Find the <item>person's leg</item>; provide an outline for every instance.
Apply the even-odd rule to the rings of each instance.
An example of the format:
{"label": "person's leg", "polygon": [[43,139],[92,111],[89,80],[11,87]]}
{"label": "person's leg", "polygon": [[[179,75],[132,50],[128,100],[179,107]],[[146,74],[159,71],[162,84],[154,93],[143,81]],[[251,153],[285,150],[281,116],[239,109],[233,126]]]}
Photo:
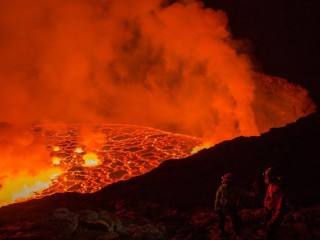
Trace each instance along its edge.
{"label": "person's leg", "polygon": [[219,228],[221,232],[220,231],[220,235],[225,235],[225,223],[226,215],[221,211],[218,212],[219,218]]}
{"label": "person's leg", "polygon": [[280,223],[280,221],[276,221],[272,223],[267,227],[267,240],[274,240],[276,238],[276,234]]}
{"label": "person's leg", "polygon": [[234,210],[230,213],[231,223],[232,221],[232,226],[234,231],[237,236],[241,236],[241,230],[240,228],[238,215],[236,210]]}

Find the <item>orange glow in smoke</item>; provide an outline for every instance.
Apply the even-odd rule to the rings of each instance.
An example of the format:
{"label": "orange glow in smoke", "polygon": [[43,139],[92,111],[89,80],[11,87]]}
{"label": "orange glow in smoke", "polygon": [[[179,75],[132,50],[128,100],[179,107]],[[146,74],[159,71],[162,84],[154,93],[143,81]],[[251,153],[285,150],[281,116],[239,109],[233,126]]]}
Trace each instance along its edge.
{"label": "orange glow in smoke", "polygon": [[[274,127],[281,127],[313,112],[315,108],[306,90],[285,80],[265,75],[254,71],[254,64],[241,48],[242,44],[232,39],[232,35],[229,30],[227,16],[224,12],[203,7],[202,3],[196,0],[180,1],[170,4],[166,1],[159,0],[141,1],[114,0],[108,1],[60,1],[18,0],[0,2],[0,25],[4,38],[0,38],[0,79],[7,79],[1,82],[0,95],[0,121],[14,123],[117,123],[152,127],[158,129],[200,137],[213,144],[240,136],[258,135]],[[98,148],[101,144],[98,140],[94,143]]]}
{"label": "orange glow in smoke", "polygon": [[[283,79],[254,71],[255,65],[242,48],[242,44],[232,38],[226,13],[204,7],[200,1],[192,0],[175,2],[159,0],[62,1],[17,0],[13,1],[0,1],[0,27],[1,31],[0,46],[0,185],[0,201],[11,202],[23,196],[31,195],[35,188],[40,189],[47,184],[58,166],[68,168],[60,170],[79,174],[73,179],[81,179],[84,170],[77,170],[84,166],[88,172],[103,163],[110,170],[118,169],[110,175],[115,179],[126,179],[133,175],[139,175],[155,167],[162,160],[156,159],[155,164],[138,166],[135,161],[126,162],[100,158],[99,154],[109,152],[105,141],[117,142],[112,135],[106,141],[105,136],[109,132],[99,132],[99,127],[87,133],[83,129],[81,134],[71,128],[56,135],[53,129],[36,130],[49,143],[39,144],[25,128],[15,130],[3,123],[20,125],[41,124],[94,124],[116,123],[144,126],[169,132],[192,136],[210,144],[194,149],[194,151],[240,136],[252,136],[267,132],[270,128],[281,127],[315,111],[315,106],[308,96],[308,91]],[[150,162],[155,156],[163,159],[181,157],[192,153],[176,146],[169,155],[161,153],[167,147],[155,148],[151,139],[139,138],[142,143],[148,142],[149,146],[142,145],[150,152],[142,153]],[[58,186],[56,191],[97,191],[101,186],[66,185],[71,181],[65,181],[65,186]],[[75,147],[74,142],[63,142],[69,135],[80,143]],[[125,171],[119,168],[131,164],[135,171]],[[114,159],[124,157],[115,150]],[[94,156],[86,151],[101,151]],[[25,187],[26,179],[32,179]],[[78,140],[78,135],[87,137]],[[131,142],[127,138],[125,147]],[[100,175],[99,171],[91,174]]]}

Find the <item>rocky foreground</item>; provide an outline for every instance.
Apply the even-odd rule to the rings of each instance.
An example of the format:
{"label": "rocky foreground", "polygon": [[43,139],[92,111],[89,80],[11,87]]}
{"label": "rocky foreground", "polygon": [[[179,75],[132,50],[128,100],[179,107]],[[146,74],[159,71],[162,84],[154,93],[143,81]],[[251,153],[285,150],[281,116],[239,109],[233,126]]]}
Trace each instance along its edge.
{"label": "rocky foreground", "polygon": [[[237,177],[238,183],[249,190],[255,190],[258,196],[253,199],[245,199],[242,204],[242,209],[239,214],[242,220],[242,234],[244,239],[264,239],[264,232],[260,224],[262,216],[263,197],[265,190],[261,173],[270,166],[276,166],[281,170],[283,186],[285,190],[287,202],[287,210],[278,234],[279,239],[320,239],[320,194],[319,190],[320,128],[320,117],[317,113],[279,129],[273,129],[259,137],[240,137],[233,140],[224,142],[184,159],[164,161],[159,167],[144,175],[110,185],[98,192],[91,194],[67,193],[54,195],[40,199],[0,208],[0,239],[105,239],[176,239],[219,239],[218,220],[212,209],[215,193],[220,183],[220,177],[227,172],[233,172]],[[229,235],[226,239],[233,239],[232,231],[228,227]]]}
{"label": "rocky foreground", "polygon": [[[84,240],[88,239],[97,240],[118,240],[122,239],[143,240],[160,240],[173,239],[177,240],[190,239],[233,239],[233,234],[230,228],[227,227],[229,233],[229,237],[223,238],[219,238],[218,222],[217,218],[208,207],[201,207],[184,211],[164,207],[156,204],[143,202],[136,205],[135,209],[127,208],[126,206],[122,206],[113,213],[103,210],[91,210],[89,209],[76,212],[71,211],[65,208],[57,208],[50,212],[43,213],[40,219],[32,219],[1,228],[1,239],[67,239]],[[320,206],[302,208],[296,209],[285,215],[278,235],[280,239],[320,239],[319,221],[320,219]],[[245,209],[240,212],[240,216],[242,221],[242,231],[243,239],[265,239],[264,232],[259,223],[261,219],[262,209],[255,210],[251,209]]]}

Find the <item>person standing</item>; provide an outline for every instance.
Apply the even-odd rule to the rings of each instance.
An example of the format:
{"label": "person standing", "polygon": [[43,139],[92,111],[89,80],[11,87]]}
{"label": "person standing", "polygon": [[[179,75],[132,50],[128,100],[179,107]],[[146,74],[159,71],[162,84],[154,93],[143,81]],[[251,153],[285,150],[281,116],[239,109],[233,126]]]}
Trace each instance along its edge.
{"label": "person standing", "polygon": [[264,172],[265,182],[268,185],[264,201],[264,224],[266,225],[266,229],[267,239],[271,240],[275,239],[277,231],[282,219],[283,209],[284,204],[283,201],[283,192],[280,185],[280,179],[278,175],[277,177],[276,171],[274,167],[270,167]]}
{"label": "person standing", "polygon": [[222,237],[227,235],[225,231],[225,224],[226,216],[229,216],[232,224],[233,230],[237,238],[240,238],[241,234],[239,223],[238,213],[239,207],[239,203],[242,197],[246,197],[249,196],[254,197],[254,193],[247,192],[239,187],[236,183],[233,174],[227,172],[222,178],[222,183],[216,193],[215,206],[215,212],[219,215],[219,219],[220,236]]}

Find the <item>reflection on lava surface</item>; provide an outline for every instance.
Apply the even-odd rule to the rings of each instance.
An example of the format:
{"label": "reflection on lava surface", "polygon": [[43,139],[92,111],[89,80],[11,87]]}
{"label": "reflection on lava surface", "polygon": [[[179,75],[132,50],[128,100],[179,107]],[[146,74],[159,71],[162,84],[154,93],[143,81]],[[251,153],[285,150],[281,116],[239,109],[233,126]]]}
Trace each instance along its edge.
{"label": "reflection on lava surface", "polygon": [[34,126],[33,130],[36,140],[45,144],[50,152],[52,159],[52,164],[60,166],[63,170],[63,173],[54,178],[49,187],[35,195],[39,197],[59,192],[74,191],[84,193],[91,193],[120,180],[125,180],[135,176],[141,175],[156,167],[164,160],[182,158],[191,155],[193,148],[201,144],[200,139],[179,134],[175,134],[154,129],[127,125],[81,125],[76,124],[72,125],[48,125]]}

